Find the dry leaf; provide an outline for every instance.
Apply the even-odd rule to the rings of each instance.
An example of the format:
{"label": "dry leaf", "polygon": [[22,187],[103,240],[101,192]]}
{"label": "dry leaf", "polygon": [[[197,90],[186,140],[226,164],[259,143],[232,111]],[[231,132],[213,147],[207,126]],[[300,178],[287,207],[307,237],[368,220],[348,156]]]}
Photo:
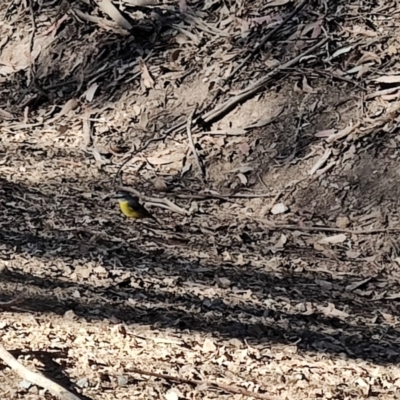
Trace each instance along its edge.
{"label": "dry leaf", "polygon": [[186,0],[179,0],[179,9],[181,13],[185,13],[187,10],[187,4]]}
{"label": "dry leaf", "polygon": [[181,161],[185,158],[185,154],[182,153],[184,152],[178,152],[173,151],[175,152],[169,152],[158,156],[148,157],[147,158],[148,162],[154,165],[161,165],[168,164]]}
{"label": "dry leaf", "polygon": [[83,136],[83,140],[84,148],[86,148],[90,145],[91,141],[91,128],[89,119],[90,115],[85,115],[85,119],[84,117],[82,123]]}
{"label": "dry leaf", "polygon": [[274,247],[275,250],[281,250],[283,249],[285,244],[287,243],[287,239],[286,235],[282,234],[277,242]]}
{"label": "dry leaf", "polygon": [[0,118],[7,119],[7,120],[12,119],[13,119],[13,114],[12,114],[5,110],[1,109],[0,110]]}
{"label": "dry leaf", "polygon": [[359,258],[359,257],[361,253],[359,251],[355,251],[349,250],[346,252],[346,256],[350,259],[355,259]]}
{"label": "dry leaf", "polygon": [[161,177],[157,176],[153,181],[153,183],[156,189],[157,190],[161,192],[167,192],[168,190],[168,188],[165,182]]}
{"label": "dry leaf", "polygon": [[368,396],[368,395],[370,391],[370,385],[364,380],[360,377],[356,380],[356,382],[360,387],[364,395],[364,396]]}
{"label": "dry leaf", "polygon": [[91,151],[92,154],[95,159],[98,163],[102,165],[102,164],[106,163],[106,160],[102,157],[100,153],[96,148],[92,148]]}
{"label": "dry leaf", "polygon": [[77,107],[78,103],[77,99],[73,98],[73,99],[68,100],[62,108],[60,112],[52,119],[53,121],[59,118],[64,115],[68,114],[69,112]]}
{"label": "dry leaf", "polygon": [[238,148],[242,154],[247,156],[248,154],[249,156],[250,151],[250,147],[247,142],[243,142],[238,145]]}
{"label": "dry leaf", "polygon": [[123,0],[124,2],[129,4],[133,6],[143,7],[156,4],[157,2],[157,0]]}
{"label": "dry leaf", "polygon": [[359,79],[368,72],[370,71],[370,67],[371,63],[367,64],[366,64],[361,67],[356,76],[357,79]]}
{"label": "dry leaf", "polygon": [[144,129],[147,127],[148,121],[148,114],[147,112],[143,112],[140,116],[139,123],[140,127]]}
{"label": "dry leaf", "polygon": [[360,287],[366,283],[368,283],[372,278],[372,276],[361,281],[356,282],[346,286],[345,289],[347,291],[352,291]]}
{"label": "dry leaf", "polygon": [[349,314],[343,311],[336,309],[334,304],[330,303],[329,302],[327,307],[319,306],[317,306],[317,309],[327,316],[330,317],[346,318],[349,317]]}
{"label": "dry leaf", "polygon": [[293,0],[272,0],[266,4],[266,7],[270,7],[281,6],[287,4]]}
{"label": "dry leaf", "polygon": [[381,58],[376,54],[372,52],[368,51],[364,51],[363,54],[363,56],[359,59],[357,63],[358,65],[363,64],[364,64],[369,61],[375,61],[379,64],[381,64]]}
{"label": "dry leaf", "polygon": [[327,142],[330,143],[331,143],[339,139],[345,138],[347,136],[355,129],[359,127],[358,126],[361,124],[357,123],[354,127],[350,122],[350,125],[349,125],[342,130],[337,133],[332,135],[327,138]]}
{"label": "dry leaf", "polygon": [[114,6],[110,0],[103,0],[98,2],[98,4],[101,10],[108,15],[122,28],[127,30],[131,30],[132,29],[132,25],[124,18],[118,9]]}
{"label": "dry leaf", "polygon": [[336,226],[341,229],[344,229],[348,227],[350,223],[350,221],[348,217],[344,216],[338,216],[336,219]]}
{"label": "dry leaf", "polygon": [[332,290],[333,286],[332,282],[327,281],[318,279],[315,279],[315,283],[322,287],[323,288],[327,290]]}
{"label": "dry leaf", "polygon": [[140,60],[140,66],[142,75],[142,79],[144,84],[146,88],[153,88],[154,84],[154,81],[150,74],[146,65],[144,61],[142,60]]}
{"label": "dry leaf", "polygon": [[326,149],[324,154],[311,169],[309,172],[309,175],[313,175],[316,171],[324,165],[329,158],[332,152],[333,151],[329,148],[330,149]]}
{"label": "dry leaf", "polygon": [[206,338],[203,345],[202,351],[206,353],[211,352],[212,352],[216,351],[216,347],[212,340],[208,338]]}
{"label": "dry leaf", "polygon": [[347,238],[345,234],[339,234],[337,235],[331,236],[323,238],[318,241],[321,244],[336,244],[343,243]]}
{"label": "dry leaf", "polygon": [[306,76],[304,76],[303,79],[302,83],[303,87],[303,92],[312,94],[313,93],[317,92],[308,84]]}
{"label": "dry leaf", "polygon": [[250,172],[254,170],[254,168],[249,165],[242,165],[242,166],[235,168],[234,168],[228,172],[234,173],[235,172],[239,172],[244,174]]}
{"label": "dry leaf", "polygon": [[329,59],[329,60],[333,60],[334,58],[339,57],[339,56],[347,53],[351,51],[353,48],[352,46],[348,46],[339,49],[335,52],[334,53]]}
{"label": "dry leaf", "polygon": [[95,93],[99,85],[97,83],[93,83],[86,91],[84,94],[87,101],[90,102],[93,100]]}
{"label": "dry leaf", "polygon": [[248,181],[246,176],[244,174],[240,173],[237,175],[239,179],[243,185],[246,185]]}
{"label": "dry leaf", "polygon": [[315,137],[322,138],[326,138],[334,135],[335,133],[336,135],[336,130],[334,129],[330,129],[326,130],[323,130],[316,133],[315,132]]}
{"label": "dry leaf", "polygon": [[385,296],[385,299],[396,300],[396,299],[400,299],[400,293],[396,293],[389,295]]}
{"label": "dry leaf", "polygon": [[390,101],[397,100],[400,96],[400,92],[395,93],[390,95],[383,95],[382,94],[381,99],[385,101]]}
{"label": "dry leaf", "polygon": [[139,116],[141,114],[142,110],[142,109],[139,105],[135,104],[134,106],[133,104],[133,111],[135,116]]}
{"label": "dry leaf", "polygon": [[393,45],[389,45],[387,51],[389,55],[393,55],[397,54],[397,48]]}
{"label": "dry leaf", "polygon": [[251,18],[249,21],[251,23],[258,24],[256,25],[261,25],[266,23],[270,23],[273,19],[274,18],[270,15],[265,15],[267,16]]}
{"label": "dry leaf", "polygon": [[221,134],[225,134],[234,136],[235,135],[242,135],[247,133],[248,132],[244,129],[240,128],[233,128],[225,131],[221,131]]}
{"label": "dry leaf", "polygon": [[191,170],[192,166],[193,165],[189,162],[186,162],[186,163],[183,167],[181,171],[181,176],[182,176]]}
{"label": "dry leaf", "polygon": [[400,75],[384,75],[386,76],[382,76],[376,79],[375,78],[375,82],[382,83],[399,83],[400,81]]}
{"label": "dry leaf", "polygon": [[351,30],[347,30],[350,32],[357,35],[362,35],[368,37],[376,37],[378,34],[379,33],[371,30],[369,30],[365,29],[365,27],[357,25],[354,25]]}

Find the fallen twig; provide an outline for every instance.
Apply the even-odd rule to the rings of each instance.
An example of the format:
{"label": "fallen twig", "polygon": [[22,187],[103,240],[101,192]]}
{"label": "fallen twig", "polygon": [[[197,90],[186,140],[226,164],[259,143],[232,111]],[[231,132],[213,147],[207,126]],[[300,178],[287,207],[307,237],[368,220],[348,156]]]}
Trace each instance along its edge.
{"label": "fallen twig", "polygon": [[300,107],[298,112],[296,129],[293,140],[294,144],[292,152],[288,156],[283,159],[283,164],[284,164],[288,163],[294,159],[298,150],[298,141],[299,135],[302,129],[303,116],[304,112],[305,104],[309,97],[309,94],[306,94],[302,100]]}
{"label": "fallen twig", "polygon": [[342,228],[329,227],[319,226],[308,226],[286,225],[280,225],[270,224],[270,222],[265,220],[257,220],[263,222],[267,222],[268,229],[275,230],[288,230],[309,231],[332,232],[355,234],[376,234],[381,233],[400,232],[400,228],[382,228],[367,230],[354,230]]}
{"label": "fallen twig", "polygon": [[0,344],[0,358],[11,368],[20,376],[25,380],[30,382],[35,385],[39,386],[46,389],[52,394],[57,397],[63,400],[82,400],[82,398],[75,395],[64,388],[55,382],[38,373],[33,372],[28,369],[24,366],[6,350],[2,344]]}
{"label": "fallen twig", "polygon": [[6,302],[0,302],[0,309],[7,309],[12,307],[23,302],[24,300],[25,299],[21,296],[20,296],[16,298]]}
{"label": "fallen twig", "polygon": [[157,373],[143,370],[138,368],[131,368],[126,370],[127,371],[143,375],[152,376],[181,383],[199,386],[207,386],[211,388],[216,388],[224,391],[230,393],[236,394],[240,394],[244,396],[251,397],[258,399],[267,400],[271,400],[275,399],[275,398],[265,394],[261,394],[253,392],[237,386],[230,385],[207,381],[187,379],[164,374]]}
{"label": "fallen twig", "polygon": [[36,32],[37,27],[36,26],[35,16],[33,8],[33,0],[29,0],[29,7],[31,19],[32,27],[32,31],[30,36],[29,45],[29,49],[30,69],[30,74],[31,82],[29,83],[33,84],[35,79],[34,65],[32,60],[32,56],[34,45],[34,40]]}
{"label": "fallen twig", "polygon": [[204,176],[203,169],[201,164],[194,144],[192,135],[191,130],[191,126],[193,119],[195,113],[197,108],[197,104],[190,114],[187,121],[187,127],[186,125],[189,144],[189,145],[193,154],[198,169],[200,173],[201,178],[204,182]]}
{"label": "fallen twig", "polygon": [[392,94],[400,90],[400,86],[396,86],[396,87],[385,89],[373,92],[373,93],[368,94],[365,96],[365,100],[369,100],[377,97]]}

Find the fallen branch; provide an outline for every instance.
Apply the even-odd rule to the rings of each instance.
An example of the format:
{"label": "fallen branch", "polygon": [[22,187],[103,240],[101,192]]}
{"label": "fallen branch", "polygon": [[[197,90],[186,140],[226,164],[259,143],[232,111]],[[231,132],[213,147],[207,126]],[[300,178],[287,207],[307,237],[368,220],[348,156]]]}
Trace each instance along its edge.
{"label": "fallen branch", "polygon": [[214,193],[201,193],[193,194],[179,193],[172,193],[177,198],[186,199],[201,200],[218,199],[228,201],[234,201],[231,199],[238,199],[267,198],[271,197],[271,193],[247,193],[249,194],[243,193],[238,193],[230,195],[222,195]]}
{"label": "fallen branch", "polygon": [[190,114],[187,121],[187,133],[188,137],[189,145],[193,154],[197,167],[200,173],[201,178],[204,182],[204,175],[203,170],[194,144],[191,130],[191,126],[193,119],[195,113],[197,108],[197,104]]}
{"label": "fallen branch", "polygon": [[224,384],[213,382],[198,380],[187,379],[164,374],[147,371],[141,369],[135,368],[131,368],[126,370],[127,371],[143,375],[156,377],[181,383],[199,386],[205,386],[222,390],[228,393],[239,394],[257,399],[268,400],[274,400],[277,399],[268,395],[256,393],[237,386]]}
{"label": "fallen branch", "polygon": [[82,398],[75,395],[56,383],[42,375],[31,371],[24,366],[6,350],[2,344],[0,344],[0,358],[11,368],[20,376],[25,380],[30,382],[35,385],[39,386],[47,390],[52,394],[62,400],[82,400]]}
{"label": "fallen branch", "polygon": [[324,39],[297,56],[285,63],[278,66],[272,70],[263,77],[251,84],[237,95],[227,101],[215,110],[213,110],[207,113],[202,117],[204,121],[208,123],[220,117],[225,114],[231,110],[237,105],[241,103],[255,94],[264,86],[276,75],[280,72],[295,65],[305,56],[311,53],[328,42],[329,38],[324,38]]}

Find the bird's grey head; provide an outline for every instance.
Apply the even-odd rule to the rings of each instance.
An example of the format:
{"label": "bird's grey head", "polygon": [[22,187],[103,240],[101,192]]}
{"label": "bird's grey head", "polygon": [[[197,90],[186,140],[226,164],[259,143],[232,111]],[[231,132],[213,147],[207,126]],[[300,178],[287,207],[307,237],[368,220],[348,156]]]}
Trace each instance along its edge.
{"label": "bird's grey head", "polygon": [[119,190],[114,197],[115,199],[122,200],[131,200],[136,198],[129,193],[125,191],[121,190]]}

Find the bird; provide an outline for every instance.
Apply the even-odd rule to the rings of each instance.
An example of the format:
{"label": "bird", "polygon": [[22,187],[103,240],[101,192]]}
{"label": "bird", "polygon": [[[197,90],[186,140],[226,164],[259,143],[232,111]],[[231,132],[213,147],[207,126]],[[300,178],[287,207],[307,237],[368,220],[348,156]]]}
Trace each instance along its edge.
{"label": "bird", "polygon": [[118,191],[114,197],[117,201],[118,199],[121,212],[126,216],[130,218],[140,219],[147,218],[152,218],[155,222],[160,223],[144,206],[139,203],[138,197],[133,196],[129,193],[125,191]]}

